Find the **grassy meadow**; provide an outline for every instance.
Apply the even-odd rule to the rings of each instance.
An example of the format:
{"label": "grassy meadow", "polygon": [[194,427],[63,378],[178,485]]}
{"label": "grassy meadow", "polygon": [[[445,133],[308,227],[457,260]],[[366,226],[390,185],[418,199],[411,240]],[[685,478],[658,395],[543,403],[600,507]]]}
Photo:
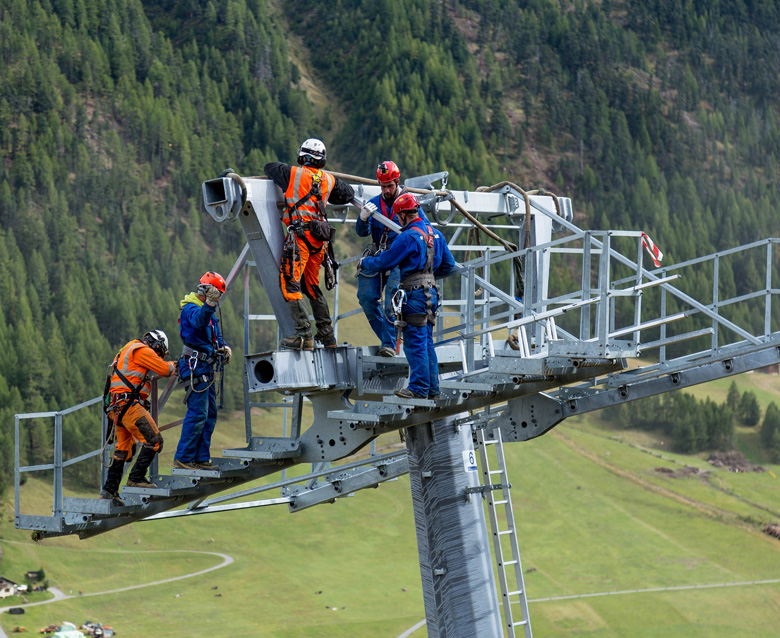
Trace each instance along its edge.
{"label": "grassy meadow", "polygon": [[[780,517],[780,466],[764,465],[773,472],[734,474],[708,465],[705,455],[687,456],[670,453],[661,436],[604,422],[595,414],[570,419],[539,440],[505,447],[534,633],[537,637],[743,637],[775,634],[780,613],[780,542],[760,532],[763,525]],[[4,504],[0,533],[3,554],[2,575],[22,583],[25,570],[44,568],[52,585],[76,597],[27,609],[25,616],[0,615],[0,624],[7,632],[20,623],[32,631],[54,622],[96,620],[111,624],[122,638],[157,636],[257,636],[265,638],[395,638],[424,618],[423,605],[408,476],[397,481],[292,515],[281,506],[134,524],[84,541],[71,537],[32,543],[28,532],[13,529],[13,503]],[[763,406],[780,398],[779,378],[756,374],[735,377],[740,389],[755,389]],[[214,450],[242,445],[243,417],[238,413],[221,419],[212,445]],[[43,513],[50,509],[50,486],[33,478],[22,488],[26,510]],[[221,553],[235,558],[232,564],[207,574],[119,593],[94,595],[104,591],[176,577],[222,563]],[[722,401],[731,379],[693,389]],[[169,468],[178,434],[170,433],[160,468]],[[698,588],[584,597],[593,594],[687,586]],[[740,446],[751,459],[751,432],[741,429]],[[182,408],[175,399],[160,422],[177,418]],[[386,435],[379,446],[387,450],[399,447],[398,435]],[[725,587],[704,587],[761,580],[779,582]],[[688,465],[701,469],[699,474],[679,472]],[[411,638],[425,638],[422,627]]]}

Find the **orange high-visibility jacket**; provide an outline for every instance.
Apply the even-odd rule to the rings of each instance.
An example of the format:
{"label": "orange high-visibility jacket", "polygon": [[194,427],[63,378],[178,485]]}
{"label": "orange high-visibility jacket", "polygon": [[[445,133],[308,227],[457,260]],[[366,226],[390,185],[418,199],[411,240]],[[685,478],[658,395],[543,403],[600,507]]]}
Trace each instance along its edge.
{"label": "orange high-visibility jacket", "polygon": [[[297,209],[297,212],[303,222],[315,219],[322,219],[316,202],[327,203],[335,183],[335,178],[324,171],[308,167],[291,167],[290,179],[285,193],[285,197],[288,207],[293,207],[301,198],[308,194],[312,187],[315,176],[320,179],[320,196],[310,198]],[[291,222],[289,208],[284,212],[283,221],[288,226]]]}
{"label": "orange high-visibility jacket", "polygon": [[[133,340],[124,346],[117,355],[114,361],[116,367],[126,378],[129,382],[135,385],[140,384],[147,372],[152,371],[162,377],[170,376],[175,370],[175,363],[164,361],[153,349],[139,340]],[[118,374],[114,373],[111,380],[110,389],[111,394],[128,393],[132,391],[120,378]],[[151,389],[149,379],[140,390],[140,398],[145,399],[149,396]]]}

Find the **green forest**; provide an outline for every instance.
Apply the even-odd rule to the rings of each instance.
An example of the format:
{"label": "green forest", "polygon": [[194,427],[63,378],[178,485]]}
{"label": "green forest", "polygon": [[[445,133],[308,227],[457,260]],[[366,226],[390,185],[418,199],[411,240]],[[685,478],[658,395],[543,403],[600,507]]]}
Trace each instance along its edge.
{"label": "green forest", "polygon": [[[320,136],[328,145],[329,167],[369,177],[378,160],[393,158],[407,177],[447,169],[452,187],[470,189],[507,180],[532,188],[543,187],[573,198],[577,224],[585,227],[638,229],[648,232],[673,263],[779,233],[777,206],[780,166],[780,6],[774,1],[546,0],[339,0],[327,3],[267,0],[144,0],[5,0],[0,9],[0,491],[12,481],[14,413],[61,409],[101,393],[106,365],[120,346],[154,327],[167,331],[176,355],[178,303],[208,268],[227,274],[245,241],[238,225],[216,227],[203,211],[199,184],[230,166],[245,175],[258,175],[267,161],[291,161],[302,139]],[[67,455],[80,454],[94,421],[71,419],[64,434]],[[241,360],[241,314],[229,297],[224,304],[225,334]],[[43,458],[51,444],[42,428],[24,440],[23,464]],[[681,446],[728,445],[725,427],[713,432],[694,430]],[[761,440],[780,455],[780,416],[773,405]],[[756,264],[746,259],[721,276],[739,284],[758,279]],[[225,406],[235,406],[241,395],[240,368],[233,365],[226,380]],[[731,409],[701,404],[702,414]]]}

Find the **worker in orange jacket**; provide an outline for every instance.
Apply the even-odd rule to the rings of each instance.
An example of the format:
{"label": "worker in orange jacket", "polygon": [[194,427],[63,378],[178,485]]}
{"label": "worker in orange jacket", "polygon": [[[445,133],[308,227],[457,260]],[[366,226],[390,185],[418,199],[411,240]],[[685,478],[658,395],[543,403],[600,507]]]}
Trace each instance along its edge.
{"label": "worker in orange jacket", "polygon": [[[319,286],[320,268],[325,261],[334,271],[337,267],[331,244],[336,231],[328,224],[325,209],[327,203],[341,205],[349,203],[354,198],[354,191],[350,185],[322,170],[326,162],[326,149],[322,141],[312,138],[306,140],[299,148],[297,161],[299,166],[293,167],[280,162],[272,162],[265,165],[264,172],[284,193],[286,207],[281,219],[288,229],[282,256],[280,284],[295,324],[295,334],[283,338],[280,343],[281,348],[296,350],[313,350],[314,338],[325,347],[337,347],[328,304]],[[308,313],[303,303],[303,295],[309,299],[317,329],[313,339]]]}
{"label": "worker in orange jacket", "polygon": [[127,486],[151,488],[157,487],[146,478],[146,473],[155,455],[163,449],[163,438],[150,412],[151,373],[164,378],[175,373],[175,363],[163,360],[168,353],[168,338],[162,330],[153,330],[144,334],[141,340],[134,340],[125,345],[116,356],[109,370],[111,376],[106,401],[106,410],[114,425],[116,444],[112,462],[108,470],[106,480],[100,493],[100,498],[112,500],[115,505],[125,505],[117,494],[125,465],[135,453],[136,441],[143,444],[137,460],[128,477]]}

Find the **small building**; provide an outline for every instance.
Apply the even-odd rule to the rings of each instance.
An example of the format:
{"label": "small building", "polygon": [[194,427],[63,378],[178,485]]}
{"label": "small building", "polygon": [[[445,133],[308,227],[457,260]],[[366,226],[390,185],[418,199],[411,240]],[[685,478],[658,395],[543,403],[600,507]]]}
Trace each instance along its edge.
{"label": "small building", "polygon": [[17,595],[18,584],[4,577],[0,577],[0,598],[4,599],[7,597]]}

